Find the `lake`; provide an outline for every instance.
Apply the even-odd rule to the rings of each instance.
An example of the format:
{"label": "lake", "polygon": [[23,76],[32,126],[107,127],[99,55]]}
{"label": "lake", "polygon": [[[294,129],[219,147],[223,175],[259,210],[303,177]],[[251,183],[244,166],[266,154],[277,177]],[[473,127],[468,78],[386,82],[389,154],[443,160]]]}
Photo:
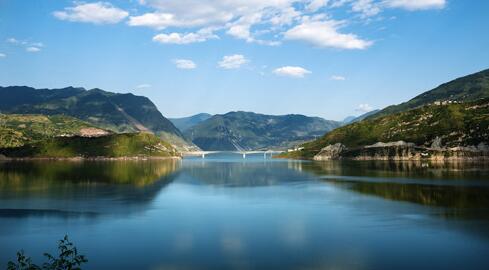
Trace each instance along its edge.
{"label": "lake", "polygon": [[239,155],[229,153],[177,160],[143,161],[77,161],[0,162],[0,270],[15,257],[15,252],[22,249],[37,262],[43,262],[43,252],[56,253],[56,241],[67,234],[89,261],[83,269],[489,269],[489,164],[441,164],[398,162],[318,162],[264,159],[263,155],[248,155],[245,160]]}

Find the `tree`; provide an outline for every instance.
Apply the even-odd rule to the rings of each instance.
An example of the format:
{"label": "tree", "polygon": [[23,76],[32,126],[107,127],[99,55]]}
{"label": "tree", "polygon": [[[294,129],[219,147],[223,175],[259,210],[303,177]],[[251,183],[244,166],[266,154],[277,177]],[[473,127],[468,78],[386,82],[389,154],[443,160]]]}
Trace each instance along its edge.
{"label": "tree", "polygon": [[59,241],[58,246],[58,251],[59,253],[57,257],[52,256],[51,254],[45,253],[44,255],[48,261],[43,264],[42,267],[32,263],[30,258],[25,255],[23,250],[17,252],[17,262],[8,262],[7,270],[81,270],[81,265],[84,263],[89,262],[84,255],[79,255],[77,249],[72,242],[70,242],[66,234],[63,239]]}

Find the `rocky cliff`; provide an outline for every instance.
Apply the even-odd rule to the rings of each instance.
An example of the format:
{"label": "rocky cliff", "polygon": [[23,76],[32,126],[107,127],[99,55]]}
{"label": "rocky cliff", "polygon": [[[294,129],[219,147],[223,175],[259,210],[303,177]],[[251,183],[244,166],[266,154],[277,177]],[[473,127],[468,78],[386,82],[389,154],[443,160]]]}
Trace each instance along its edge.
{"label": "rocky cliff", "polygon": [[314,160],[324,161],[325,160],[338,160],[342,159],[361,160],[394,160],[398,161],[419,160],[442,161],[449,161],[472,160],[474,161],[489,160],[489,148],[484,142],[476,146],[456,147],[425,147],[402,141],[396,142],[389,142],[385,143],[379,142],[375,144],[359,147],[349,148],[342,144],[338,143],[324,147],[320,152],[313,157]]}

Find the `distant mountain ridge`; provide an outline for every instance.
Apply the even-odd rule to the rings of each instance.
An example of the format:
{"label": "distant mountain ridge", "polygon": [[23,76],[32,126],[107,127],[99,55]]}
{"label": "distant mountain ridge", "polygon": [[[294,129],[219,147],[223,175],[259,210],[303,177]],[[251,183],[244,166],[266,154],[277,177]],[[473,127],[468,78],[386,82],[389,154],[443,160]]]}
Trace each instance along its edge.
{"label": "distant mountain ridge", "polygon": [[182,132],[184,132],[190,128],[212,117],[212,115],[207,113],[201,113],[187,117],[177,118],[167,118]]}
{"label": "distant mountain ridge", "polygon": [[379,112],[381,110],[374,110],[367,112],[359,116],[349,116],[344,119],[341,123],[344,125],[345,125],[361,121],[366,118]]}
{"label": "distant mountain ridge", "polygon": [[189,129],[184,132],[185,136],[202,149],[205,150],[247,150],[272,149],[285,149],[299,143],[314,139],[335,128],[340,126],[340,122],[327,120],[317,117],[309,117],[302,115],[285,115],[279,116],[259,114],[250,112],[237,111],[224,114],[215,115]]}
{"label": "distant mountain ridge", "polygon": [[71,87],[56,89],[39,89],[23,86],[12,86],[8,87],[0,87],[0,113],[58,115],[67,115],[80,119],[96,126],[116,132],[127,132],[148,131],[152,132],[171,143],[180,148],[192,148],[191,144],[185,141],[182,133],[167,119],[162,115],[154,104],[146,97],[134,95],[130,93],[124,94],[108,92],[97,88],[89,90]]}

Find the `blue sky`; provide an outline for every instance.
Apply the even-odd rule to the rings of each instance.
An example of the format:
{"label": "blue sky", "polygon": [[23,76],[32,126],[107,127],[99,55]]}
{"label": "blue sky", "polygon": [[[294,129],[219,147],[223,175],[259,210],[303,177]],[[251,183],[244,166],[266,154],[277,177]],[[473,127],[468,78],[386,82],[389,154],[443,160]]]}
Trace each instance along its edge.
{"label": "blue sky", "polygon": [[26,85],[41,88],[59,88],[69,86],[96,87],[115,92],[129,92],[150,97],[166,117],[180,117],[202,112],[217,113],[240,110],[272,114],[297,113],[339,120],[349,115],[358,115],[366,111],[405,101],[446,81],[489,67],[489,1],[443,0],[191,0],[76,1],[48,0],[39,1],[19,0],[0,0],[0,85]]}

